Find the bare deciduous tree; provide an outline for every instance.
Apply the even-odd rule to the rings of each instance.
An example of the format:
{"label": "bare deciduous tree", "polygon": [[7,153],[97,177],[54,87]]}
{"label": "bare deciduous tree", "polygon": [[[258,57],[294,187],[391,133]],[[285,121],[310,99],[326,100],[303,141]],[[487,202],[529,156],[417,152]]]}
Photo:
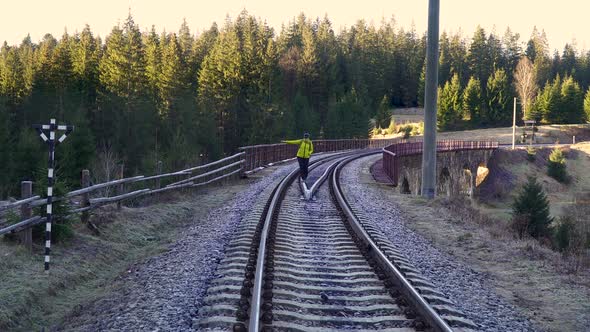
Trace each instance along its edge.
{"label": "bare deciduous tree", "polygon": [[532,63],[527,56],[523,56],[519,61],[516,68],[514,75],[516,89],[519,96],[521,100],[523,107],[523,117],[526,118],[527,116],[527,110],[531,104],[537,92],[536,77],[536,73]]}

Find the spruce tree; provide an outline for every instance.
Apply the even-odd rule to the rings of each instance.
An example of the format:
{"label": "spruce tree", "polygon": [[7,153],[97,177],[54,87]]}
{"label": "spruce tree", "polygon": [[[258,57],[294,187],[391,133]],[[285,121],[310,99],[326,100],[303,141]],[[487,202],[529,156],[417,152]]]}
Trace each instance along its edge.
{"label": "spruce tree", "polygon": [[72,59],[72,67],[74,83],[77,87],[80,100],[80,106],[90,110],[96,108],[97,91],[99,82],[98,73],[98,65],[100,54],[100,45],[93,35],[87,24],[81,33],[77,35],[73,44],[71,53]]}
{"label": "spruce tree", "polygon": [[584,109],[586,118],[585,119],[586,122],[590,122],[590,88],[588,88],[584,100]]}
{"label": "spruce tree", "polygon": [[567,182],[567,175],[566,168],[565,157],[563,153],[560,148],[556,147],[550,154],[549,159],[547,166],[547,174],[555,179],[560,182]]}
{"label": "spruce tree", "polygon": [[570,124],[577,123],[583,123],[585,120],[585,115],[583,109],[584,95],[578,83],[574,81],[572,77],[568,75],[564,80],[561,87],[560,117],[561,121],[560,123],[566,123]]}
{"label": "spruce tree", "polygon": [[553,220],[550,215],[549,206],[549,202],[543,190],[542,186],[538,183],[534,177],[529,177],[527,183],[523,186],[522,190],[513,203],[512,208],[513,219],[515,223],[519,237],[522,238],[526,233],[535,238],[547,237],[551,235],[549,227]]}
{"label": "spruce tree", "polygon": [[391,113],[389,110],[389,104],[387,96],[383,96],[378,108],[377,113],[375,120],[376,122],[376,126],[379,128],[384,129],[388,127],[391,120]]}
{"label": "spruce tree", "polygon": [[466,87],[463,93],[463,115],[469,115],[469,120],[472,125],[476,126],[480,123],[482,115],[482,104],[481,85],[479,81],[475,78],[471,77],[468,82]]}
{"label": "spruce tree", "polygon": [[450,82],[446,82],[443,88],[439,90],[437,125],[440,130],[448,130],[457,127],[458,123],[461,119],[462,104],[460,86],[458,75],[456,73]]}
{"label": "spruce tree", "polygon": [[553,83],[547,82],[541,93],[538,97],[536,103],[539,110],[542,114],[544,121],[550,123],[561,123],[562,119],[560,111],[561,99],[561,80],[559,75],[551,82]]}
{"label": "spruce tree", "polygon": [[[10,138],[10,123],[8,113],[6,109],[4,101],[0,97],[0,154],[2,157],[2,162],[0,162],[0,200],[6,198],[10,192],[10,188],[14,187],[17,183],[11,178],[12,166],[12,153],[13,143]],[[16,183],[10,183],[11,181]]]}
{"label": "spruce tree", "polygon": [[510,103],[512,99],[511,88],[505,71],[499,68],[490,78],[487,84],[487,90],[488,108],[486,116],[487,123],[495,125],[495,126],[508,124],[512,118],[512,113],[510,109]]}
{"label": "spruce tree", "polygon": [[492,63],[490,63],[490,55],[488,51],[486,34],[484,29],[482,27],[478,26],[475,31],[469,49],[467,56],[467,62],[468,62],[471,74],[480,81],[482,92],[485,92],[486,84],[492,72]]}

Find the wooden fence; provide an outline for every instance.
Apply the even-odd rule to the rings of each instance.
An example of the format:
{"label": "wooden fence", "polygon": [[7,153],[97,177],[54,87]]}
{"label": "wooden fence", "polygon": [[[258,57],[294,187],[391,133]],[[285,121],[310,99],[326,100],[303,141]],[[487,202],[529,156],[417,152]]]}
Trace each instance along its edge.
{"label": "wooden fence", "polygon": [[[90,183],[90,174],[88,170],[82,170],[81,188],[67,193],[63,196],[54,198],[53,203],[66,200],[70,207],[70,214],[79,214],[82,222],[89,222],[89,211],[106,204],[117,203],[119,207],[123,201],[148,195],[152,195],[174,190],[204,186],[242,173],[245,153],[241,152],[229,157],[207,164],[161,175],[161,162],[159,162],[157,174],[150,176],[138,176],[123,178],[123,168],[119,172],[119,179],[92,185]],[[32,216],[32,209],[47,204],[47,199],[32,195],[32,181],[23,181],[21,185],[21,200],[0,206],[0,216],[5,215],[10,211],[20,209],[20,221],[13,224],[0,220],[0,235],[11,233],[20,232],[21,240],[27,247],[31,247],[31,227],[46,220],[40,216]],[[108,196],[111,188],[115,188],[115,196]],[[170,183],[166,185],[161,185],[165,181]]]}
{"label": "wooden fence", "polygon": [[[89,223],[90,211],[103,205],[115,203],[120,207],[123,201],[180,189],[204,186],[234,176],[277,162],[294,158],[298,147],[281,143],[241,147],[239,153],[233,155],[211,163],[161,175],[162,163],[158,163],[156,175],[123,178],[123,167],[118,170],[118,179],[102,183],[90,185],[90,172],[84,169],[81,173],[81,188],[67,193],[63,197],[54,197],[53,202],[66,201],[70,207],[70,214],[79,214],[82,222]],[[33,209],[47,204],[47,199],[32,195],[32,181],[23,181],[21,185],[21,200],[0,206],[0,235],[18,232],[22,242],[30,248],[32,243],[31,230],[33,226],[45,221],[45,217],[33,216]],[[348,139],[346,140],[314,140],[314,153],[370,148],[382,148],[400,140],[396,139]],[[14,223],[7,222],[6,217],[9,212],[21,221]],[[163,182],[169,182],[164,187]]]}

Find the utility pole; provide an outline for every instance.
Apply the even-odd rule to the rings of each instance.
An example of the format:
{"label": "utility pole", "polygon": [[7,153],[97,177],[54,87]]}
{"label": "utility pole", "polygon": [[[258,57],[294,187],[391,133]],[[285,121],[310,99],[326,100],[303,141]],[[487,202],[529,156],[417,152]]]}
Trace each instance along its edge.
{"label": "utility pole", "polygon": [[517,100],[515,96],[514,98],[513,117],[513,125],[512,146],[512,150],[516,149],[515,148],[515,142],[516,124],[516,106]]}
{"label": "utility pole", "polygon": [[424,114],[424,134],[422,164],[422,174],[421,195],[429,199],[434,198],[436,185],[436,141],[437,119],[437,101],[438,73],[439,31],[439,18],[440,0],[429,0],[427,46],[425,84],[425,95],[424,103],[425,107]]}

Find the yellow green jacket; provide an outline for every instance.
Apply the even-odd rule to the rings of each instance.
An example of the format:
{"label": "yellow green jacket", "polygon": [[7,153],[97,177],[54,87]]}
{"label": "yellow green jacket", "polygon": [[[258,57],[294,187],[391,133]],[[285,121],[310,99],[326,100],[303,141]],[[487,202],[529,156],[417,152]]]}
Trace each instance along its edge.
{"label": "yellow green jacket", "polygon": [[287,144],[290,144],[299,145],[299,148],[297,153],[297,157],[304,158],[310,158],[310,157],[313,152],[313,144],[311,140],[309,139],[301,139],[297,140],[291,140],[283,141]]}

